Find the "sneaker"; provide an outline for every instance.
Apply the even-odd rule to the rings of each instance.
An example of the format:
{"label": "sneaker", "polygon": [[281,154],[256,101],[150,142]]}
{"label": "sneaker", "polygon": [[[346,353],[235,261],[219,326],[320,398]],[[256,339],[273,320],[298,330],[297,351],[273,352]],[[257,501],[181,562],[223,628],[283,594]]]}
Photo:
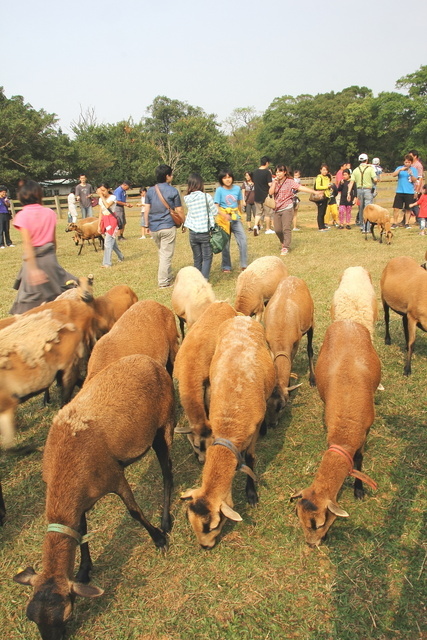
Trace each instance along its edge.
{"label": "sneaker", "polygon": [[259,234],[259,227],[256,225],[254,225],[253,229],[253,233],[256,238]]}
{"label": "sneaker", "polygon": [[252,227],[250,227],[246,230],[249,232],[252,232],[253,231]]}
{"label": "sneaker", "polygon": [[351,226],[350,225],[346,225],[346,229],[351,230]]}
{"label": "sneaker", "polygon": [[118,259],[119,264],[120,263],[123,263],[124,261],[124,256],[122,259]]}
{"label": "sneaker", "polygon": [[222,269],[222,272],[225,273],[231,273],[231,269]]}
{"label": "sneaker", "polygon": [[405,229],[411,229],[411,227],[408,223],[406,226],[405,224]]}
{"label": "sneaker", "polygon": [[242,271],[246,270],[247,267],[242,267],[241,270]]}
{"label": "sneaker", "polygon": [[5,247],[6,246],[2,245],[1,244],[0,249],[5,249]]}
{"label": "sneaker", "polygon": [[296,227],[291,230],[295,231],[300,231],[300,228],[296,228]]}
{"label": "sneaker", "polygon": [[102,265],[102,268],[111,268],[111,265]]}
{"label": "sneaker", "polygon": [[146,239],[146,236],[142,236],[138,239]]}
{"label": "sneaker", "polygon": [[326,227],[322,229],[319,229],[320,232],[324,232],[329,230],[330,229]]}
{"label": "sneaker", "polygon": [[269,229],[265,231],[265,234],[272,234],[276,233],[271,229]]}
{"label": "sneaker", "polygon": [[280,252],[280,255],[287,255],[288,253],[288,248],[284,247],[283,246]]}
{"label": "sneaker", "polygon": [[16,246],[12,243],[6,246],[10,247],[14,247]]}
{"label": "sneaker", "polygon": [[159,284],[159,289],[165,289],[173,287],[173,283],[168,283],[170,284],[160,285]]}
{"label": "sneaker", "polygon": [[344,226],[342,225],[338,225],[338,229],[344,229]]}

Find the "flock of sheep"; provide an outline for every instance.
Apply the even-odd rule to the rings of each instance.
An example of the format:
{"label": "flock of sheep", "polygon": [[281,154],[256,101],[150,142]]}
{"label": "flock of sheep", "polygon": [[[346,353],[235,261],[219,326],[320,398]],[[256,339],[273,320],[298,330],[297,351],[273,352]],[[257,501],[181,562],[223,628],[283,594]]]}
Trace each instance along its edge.
{"label": "flock of sheep", "polygon": [[[226,520],[241,521],[241,516],[233,509],[232,486],[236,470],[246,473],[246,499],[252,506],[258,502],[254,464],[257,437],[277,424],[292,391],[300,385],[292,384],[292,365],[302,338],[306,334],[310,385],[316,386],[324,403],[328,446],[311,485],[292,496],[307,544],[318,547],[336,518],[349,516],[337,503],[337,496],[347,475],[355,476],[354,496],[362,499],[365,484],[375,488],[375,482],[362,472],[363,447],[374,418],[374,393],[380,387],[381,365],[372,341],[378,306],[369,273],[362,267],[346,268],[332,302],[330,323],[314,369],[313,360],[313,301],[305,281],[290,275],[279,257],[268,256],[257,259],[238,277],[235,304],[216,300],[212,288],[194,267],[184,267],[177,275],[172,296],[172,307],[179,319],[182,336],[180,341],[173,311],[153,300],[140,300],[126,284],[114,287],[103,296],[93,297],[91,276],[80,279],[78,287],[25,314],[0,321],[0,433],[5,451],[16,450],[14,416],[17,405],[37,393],[47,393],[55,380],[60,387],[63,406],[54,419],[46,443],[43,460],[48,527],[43,546],[43,569],[39,575],[30,567],[16,575],[14,581],[34,587],[26,615],[37,624],[43,639],[63,638],[76,596],[95,597],[102,595],[102,589],[89,584],[92,565],[87,538],[86,514],[107,492],[119,494],[132,517],[145,527],[157,548],[165,550],[171,525],[170,506],[173,482],[170,452],[174,433],[186,433],[203,468],[201,486],[182,493],[190,524],[202,548],[213,548]],[[408,352],[404,373],[409,376],[416,326],[427,331],[427,271],[409,257],[390,259],[381,277],[381,291],[386,323],[386,343],[390,342],[388,323],[390,307],[402,316]],[[153,447],[162,470],[164,493],[161,529],[150,523],[137,503],[123,471]],[[187,426],[176,426],[174,377],[178,384],[180,402],[187,418]],[[82,554],[77,576],[73,577],[77,546]],[[0,525],[4,522],[6,512],[0,486]],[[115,393],[118,380],[126,380],[126,394]],[[75,386],[82,387],[78,394],[71,400]]]}

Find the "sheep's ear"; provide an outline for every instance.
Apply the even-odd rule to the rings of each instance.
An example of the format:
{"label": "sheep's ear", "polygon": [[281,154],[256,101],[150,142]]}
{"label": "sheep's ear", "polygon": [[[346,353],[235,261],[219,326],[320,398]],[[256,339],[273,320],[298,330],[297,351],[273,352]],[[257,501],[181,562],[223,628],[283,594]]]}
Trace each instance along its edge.
{"label": "sheep's ear", "polygon": [[228,505],[223,501],[221,504],[220,510],[223,515],[230,519],[234,521],[242,521],[242,517]]}
{"label": "sheep's ear", "polygon": [[181,493],[180,498],[182,500],[189,500],[193,499],[194,488]]}
{"label": "sheep's ear", "polygon": [[327,504],[327,508],[335,515],[341,517],[349,517],[349,514],[336,503],[330,500]]}
{"label": "sheep's ear", "polygon": [[35,581],[37,574],[32,567],[28,567],[13,577],[13,579],[16,583],[29,586],[34,586]]}
{"label": "sheep's ear", "polygon": [[82,597],[91,598],[95,598],[100,596],[104,594],[104,590],[96,586],[76,582],[72,582],[71,589],[73,593]]}
{"label": "sheep's ear", "polygon": [[290,502],[292,502],[297,500],[303,497],[301,492],[298,492],[296,493],[290,497]]}
{"label": "sheep's ear", "polygon": [[192,433],[192,431],[190,427],[182,426],[176,426],[174,430],[174,433],[181,434],[187,434]]}

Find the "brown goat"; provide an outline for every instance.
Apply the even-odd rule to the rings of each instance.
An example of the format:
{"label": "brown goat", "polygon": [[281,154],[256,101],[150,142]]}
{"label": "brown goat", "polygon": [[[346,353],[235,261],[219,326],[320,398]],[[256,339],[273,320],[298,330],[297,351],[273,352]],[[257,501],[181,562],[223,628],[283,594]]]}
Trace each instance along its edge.
{"label": "brown goat", "polygon": [[414,347],[417,326],[427,332],[427,270],[420,268],[419,264],[410,257],[403,256],[391,259],[387,264],[382,274],[380,283],[386,330],[385,339],[385,344],[391,344],[389,328],[389,308],[402,316],[403,327],[407,352],[406,363],[404,367],[404,376],[411,375],[411,360]]}
{"label": "brown goat", "polygon": [[[171,528],[169,507],[173,480],[170,455],[174,424],[174,397],[172,380],[163,367],[147,356],[136,355],[123,358],[103,370],[86,385],[67,407],[61,410],[55,418],[48,436],[43,459],[43,478],[47,484],[46,515],[49,526],[43,543],[43,568],[40,576],[30,567],[13,577],[17,583],[31,586],[35,589],[27,608],[28,618],[37,624],[42,637],[54,640],[64,637],[67,620],[72,616],[75,595],[94,598],[103,594],[102,589],[88,585],[92,565],[88,544],[82,537],[87,533],[86,514],[106,493],[115,493],[121,498],[132,517],[145,527],[157,548],[164,550],[167,544],[166,534]],[[150,448],[154,449],[162,469],[164,494],[161,530],[150,523],[135,500],[133,493],[124,475],[124,468],[140,459]],[[73,577],[76,548],[81,544],[81,562],[76,578]],[[126,393],[116,393],[117,380],[126,380]]]}
{"label": "brown goat", "polygon": [[279,283],[283,278],[288,276],[288,271],[282,260],[276,256],[265,256],[255,260],[238,276],[236,287],[236,294],[235,307],[236,311],[245,315],[250,316],[255,315],[257,321],[261,321],[264,311],[265,304],[273,295]]}
{"label": "brown goat", "polygon": [[111,330],[100,339],[95,345],[88,363],[88,371],[85,385],[100,371],[113,362],[125,356],[136,354],[148,355],[165,368],[172,375],[173,367],[178,348],[178,335],[174,315],[170,309],[153,300],[143,300],[132,305],[117,321]]}
{"label": "brown goat", "polygon": [[[263,326],[247,317],[236,317],[223,322],[219,329],[216,349],[210,368],[211,395],[209,417],[214,441],[207,450],[201,488],[190,490],[182,494],[181,498],[190,501],[187,512],[190,523],[201,546],[212,549],[227,517],[238,522],[243,518],[233,510],[232,483],[237,467],[247,472],[246,494],[249,504],[255,505],[258,501],[253,472],[255,447],[259,431],[265,415],[267,401],[273,390],[275,382],[275,372],[270,353],[266,343]],[[243,464],[243,451],[246,464]]]}
{"label": "brown goat", "polygon": [[308,288],[304,281],[294,276],[289,276],[281,281],[265,309],[264,321],[266,333],[266,338],[272,352],[276,374],[276,388],[268,403],[267,420],[267,426],[277,424],[280,415],[289,399],[289,392],[301,385],[290,385],[291,368],[303,335],[307,335],[307,351],[310,372],[309,381],[311,386],[315,386],[315,378],[313,366],[313,350],[312,346],[314,323],[314,304]]}
{"label": "brown goat", "polygon": [[98,230],[99,223],[98,218],[88,218],[80,220],[76,223],[69,223],[66,229],[66,232],[74,231],[73,239],[76,245],[81,245],[77,255],[81,255],[82,250],[85,242],[92,243],[97,253],[97,250],[95,241],[98,237],[100,244],[102,250],[104,246],[104,239],[102,235]]}
{"label": "brown goat", "polygon": [[385,233],[387,244],[390,245],[393,234],[391,227],[390,215],[388,211],[379,205],[369,204],[364,208],[363,217],[365,225],[365,240],[367,240],[367,222],[371,223],[371,233],[374,241],[377,240],[374,233],[374,228],[376,224],[380,229],[380,235],[379,242],[382,243],[383,234]]}
{"label": "brown goat", "polygon": [[211,441],[211,429],[208,417],[209,377],[209,369],[214,354],[219,328],[224,321],[236,316],[236,311],[226,302],[214,302],[207,308],[188,333],[180,348],[176,359],[173,373],[179,384],[179,392],[181,403],[187,417],[189,427],[176,427],[176,433],[186,433],[188,438],[199,461],[204,463],[206,450]]}
{"label": "brown goat", "polygon": [[310,487],[292,496],[291,500],[297,500],[297,512],[307,544],[312,547],[320,545],[337,516],[348,517],[348,513],[337,504],[337,496],[347,475],[355,475],[354,496],[360,500],[364,495],[363,481],[375,487],[375,483],[362,473],[363,450],[367,434],[375,418],[374,401],[374,394],[380,382],[381,374],[381,365],[367,329],[360,324],[349,320],[336,321],[328,327],[315,370],[317,387],[321,398],[325,404],[324,419],[327,429],[328,450],[324,453],[320,466]]}

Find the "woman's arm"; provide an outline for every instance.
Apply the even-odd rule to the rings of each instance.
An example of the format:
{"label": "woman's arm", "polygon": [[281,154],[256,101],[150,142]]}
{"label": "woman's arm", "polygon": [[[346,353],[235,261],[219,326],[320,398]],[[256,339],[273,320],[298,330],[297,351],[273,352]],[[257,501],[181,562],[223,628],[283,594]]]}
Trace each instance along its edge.
{"label": "woman's arm", "polygon": [[321,190],[317,190],[306,187],[302,185],[299,185],[299,187],[298,191],[301,191],[306,193],[315,194],[316,194],[322,191]]}
{"label": "woman's arm", "polygon": [[[30,285],[35,286],[40,285],[48,281],[48,277],[44,271],[38,268],[36,260],[33,245],[32,247],[30,232],[24,228],[19,228],[22,236],[24,252],[24,259],[27,263],[28,271],[28,280]],[[56,242],[55,237],[53,242]]]}

